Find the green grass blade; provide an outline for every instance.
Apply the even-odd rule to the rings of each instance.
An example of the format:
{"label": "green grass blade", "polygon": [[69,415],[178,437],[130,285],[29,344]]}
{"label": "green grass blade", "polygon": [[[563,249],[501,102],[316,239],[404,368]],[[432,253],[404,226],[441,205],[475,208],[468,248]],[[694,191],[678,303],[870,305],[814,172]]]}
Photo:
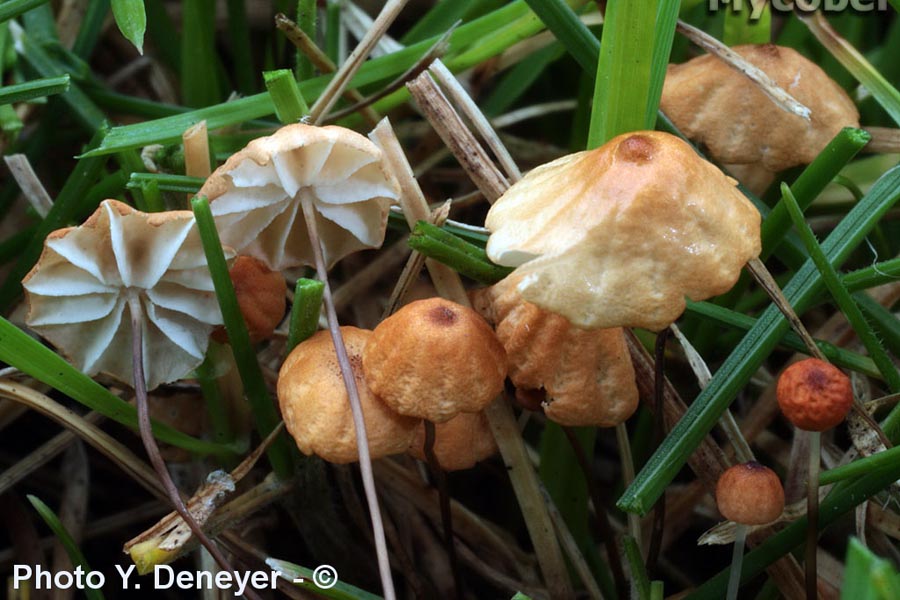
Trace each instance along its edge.
{"label": "green grass blade", "polygon": [[442,262],[459,273],[483,283],[489,284],[498,281],[510,273],[512,269],[492,264],[483,249],[467,242],[425,221],[419,221],[410,236],[408,243],[410,247],[426,256]]}
{"label": "green grass blade", "polygon": [[[330,588],[321,587],[315,583],[317,575],[315,571],[289,562],[273,558],[267,558],[265,562],[271,568],[276,571],[284,578],[292,582],[298,587],[309,591],[319,596],[333,600],[381,600],[381,597],[346,583],[338,581]],[[324,572],[320,571],[320,576]]]}
{"label": "green grass blade", "polygon": [[[280,421],[267,388],[239,306],[219,237],[206,197],[195,197],[191,203],[194,212],[228,337],[249,404],[255,419],[258,432],[263,439],[269,435]],[[282,478],[290,476],[292,472],[292,461],[285,435],[281,434],[266,452],[274,471]]]}
{"label": "green grass blade", "polygon": [[453,24],[462,19],[469,9],[475,4],[475,0],[440,0],[423,16],[417,20],[403,36],[400,40],[402,44],[409,45],[442,34],[453,26]]}
{"label": "green grass blade", "polygon": [[852,296],[868,320],[877,330],[879,337],[889,351],[893,353],[895,357],[900,357],[900,320],[891,311],[880,304],[866,293],[857,293]]}
{"label": "green grass blade", "polygon": [[140,54],[143,54],[143,42],[147,24],[147,20],[144,5],[144,0],[111,0],[111,8],[116,23],[123,36],[133,44]]}
{"label": "green grass blade", "polygon": [[821,486],[837,483],[845,480],[857,478],[875,470],[900,462],[900,447],[895,446],[891,448],[863,458],[859,458],[847,464],[840,466],[821,472],[819,481]]}
{"label": "green grass blade", "polygon": [[0,23],[16,17],[37,7],[49,1],[47,0],[8,0],[0,5]]}
{"label": "green grass blade", "polygon": [[[55,513],[42,501],[34,495],[26,495],[28,500],[62,545],[70,559],[73,566],[82,568],[85,573],[90,573],[91,569],[85,557],[68,531]],[[86,586],[83,590],[84,596],[89,600],[104,600],[105,598],[101,590]]]}
{"label": "green grass blade", "polygon": [[157,0],[151,0],[144,5],[147,15],[147,32],[150,39],[154,41],[155,52],[160,61],[176,74],[181,76],[181,54],[182,42],[181,33],[168,14],[165,3]]}
{"label": "green grass blade", "polygon": [[639,600],[649,600],[650,594],[650,583],[640,550],[634,538],[627,534],[623,539],[623,544],[626,558],[630,568],[632,578],[636,586]]}
{"label": "green grass blade", "polygon": [[[137,417],[135,408],[109,392],[106,388],[82,373],[58,355],[0,316],[0,360],[70,397],[84,406],[100,413],[114,421],[137,430]],[[152,431],[159,440],[199,454],[228,455],[234,453],[231,448],[193,438],[167,426],[155,424]]]}
{"label": "green grass blade", "polygon": [[89,0],[85,13],[82,19],[78,34],[72,47],[72,52],[83,59],[89,58],[99,40],[102,30],[103,24],[110,7],[110,0]]}
{"label": "green grass blade", "polygon": [[0,87],[0,104],[9,104],[66,92],[69,88],[70,76],[66,74],[60,76],[29,81],[21,84]]}
{"label": "green grass blade", "polygon": [[526,0],[531,8],[585,71],[594,75],[597,71],[597,64],[600,51],[600,43],[591,31],[581,21],[576,13],[562,0]]}
{"label": "green grass blade", "polygon": [[884,600],[900,597],[900,586],[898,586],[898,574],[889,561],[878,557],[853,537],[849,541],[841,589],[841,600]]}
{"label": "green grass blade", "polygon": [[182,175],[166,174],[156,174],[133,172],[128,182],[127,187],[131,189],[139,189],[151,183],[157,185],[160,191],[173,192],[189,194],[193,194],[199,191],[204,182],[203,178]]}
{"label": "green grass blade", "polygon": [[[297,17],[296,22],[300,29],[309,36],[310,40],[318,40],[316,31],[317,0],[297,0]],[[302,81],[310,78],[316,73],[313,65],[309,58],[303,52],[298,49],[296,52],[296,62],[295,71],[296,79]]]}
{"label": "green grass blade", "polygon": [[[182,5],[182,30],[181,66],[182,100],[187,106],[200,107],[214,105],[222,99],[219,75],[219,62],[215,47],[215,20],[216,4],[215,0],[183,0]],[[211,123],[208,128],[215,129]]]}
{"label": "green grass blade", "polygon": [[[618,505],[622,510],[644,514],[661,495],[702,439],[713,427],[723,412],[769,354],[788,328],[788,324],[776,307],[770,306],[720,367],[707,387],[702,391],[619,500]],[[842,264],[883,215],[900,197],[900,167],[895,167],[879,179],[866,196],[848,213],[821,246],[827,258],[835,266]],[[809,307],[821,288],[821,277],[811,260],[805,263],[784,289],[785,296],[800,314]]]}
{"label": "green grass blade", "polygon": [[790,189],[786,184],[782,184],[782,201],[786,206],[793,222],[822,277],[823,281],[846,318],[869,353],[893,393],[900,393],[900,375],[858,306],[840,280],[837,273],[822,251],[799,206]]}
{"label": "green grass blade", "polygon": [[[669,17],[677,13],[678,2],[674,0],[633,0],[629,2],[614,2],[608,4],[603,28],[588,141],[588,148],[598,147],[620,133],[653,128],[662,85],[657,83],[664,75],[674,33],[674,19]],[[658,27],[657,18],[664,19]]]}
{"label": "green grass blade", "polygon": [[[871,139],[871,135],[861,129],[843,128],[804,170],[790,188],[799,202],[804,211],[839,172]],[[761,259],[765,259],[775,251],[790,228],[791,221],[785,206],[779,204],[766,217],[761,228],[762,248]]]}
{"label": "green grass blade", "polygon": [[245,0],[227,0],[226,4],[227,10],[227,21],[229,40],[229,44],[234,65],[234,72],[236,88],[243,94],[250,94],[257,90],[257,73],[253,65],[253,52],[251,46],[249,25],[247,21],[247,13]]}
{"label": "green grass blade", "polygon": [[290,318],[288,337],[285,350],[285,354],[289,353],[301,342],[313,335],[318,328],[319,319],[324,291],[324,285],[321,281],[304,278],[299,278],[296,284]]}
{"label": "green grass blade", "polygon": [[293,74],[287,69],[263,72],[265,84],[271,96],[278,119],[284,124],[298,123],[303,116],[309,115],[309,108],[300,92]]}

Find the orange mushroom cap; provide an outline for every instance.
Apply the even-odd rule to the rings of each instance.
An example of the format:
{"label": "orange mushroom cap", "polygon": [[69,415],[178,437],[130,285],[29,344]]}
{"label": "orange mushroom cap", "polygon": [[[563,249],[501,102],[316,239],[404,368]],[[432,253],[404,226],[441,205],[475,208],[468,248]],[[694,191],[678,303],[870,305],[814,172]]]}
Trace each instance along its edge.
{"label": "orange mushroom cap", "polygon": [[719,512],[727,519],[743,525],[762,525],[776,520],[783,513],[785,500],[783,487],[777,475],[770,469],[756,462],[752,461],[733,466],[722,474],[717,483],[715,495]]}
{"label": "orange mushroom cap", "polygon": [[442,423],[461,412],[480,412],[502,389],[507,372],[506,353],[488,323],[472,309],[440,298],[433,298],[408,304],[378,325],[366,347],[363,362],[367,382],[371,389],[398,413]]}
{"label": "orange mushroom cap", "polygon": [[[277,395],[286,427],[301,451],[308,455],[315,454],[333,463],[348,463],[358,460],[357,440],[350,405],[329,331],[319,331],[296,347],[289,355],[280,369],[277,385]],[[364,379],[360,364],[363,350],[372,332],[344,325],[341,331],[357,383],[365,422],[370,454],[373,459],[404,452],[411,441],[418,421],[395,413],[371,392]]]}
{"label": "orange mushroom cap", "polygon": [[842,422],[851,408],[853,401],[853,392],[850,380],[841,370],[829,363],[813,357],[792,364],[779,377],[776,390],[778,403],[785,417],[799,428],[808,431],[826,431]]}
{"label": "orange mushroom cap", "polygon": [[[250,256],[242,255],[236,258],[229,272],[235,291],[239,307],[247,327],[251,342],[255,343],[271,337],[274,331],[284,316],[286,305],[286,283],[281,273],[270,269],[260,260]],[[227,334],[223,328],[217,328],[213,334],[213,339],[223,343],[227,341]]]}
{"label": "orange mushroom cap", "polygon": [[[461,413],[446,422],[435,425],[434,453],[442,469],[446,471],[464,470],[474,467],[476,463],[496,454],[498,448],[484,411],[479,413]],[[407,452],[418,460],[427,461],[424,449],[425,439],[425,426],[423,422],[416,430],[416,434]]]}

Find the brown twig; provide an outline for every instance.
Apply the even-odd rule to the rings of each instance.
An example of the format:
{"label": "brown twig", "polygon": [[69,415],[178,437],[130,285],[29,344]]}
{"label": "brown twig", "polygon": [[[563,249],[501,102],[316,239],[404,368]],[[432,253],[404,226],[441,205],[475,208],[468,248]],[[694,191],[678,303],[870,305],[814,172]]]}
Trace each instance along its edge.
{"label": "brown twig", "polygon": [[423,421],[425,430],[424,453],[430,470],[438,491],[441,517],[445,547],[450,563],[454,585],[451,594],[454,598],[462,598],[462,581],[455,546],[448,488],[445,474],[434,451],[435,437],[435,426],[433,422],[427,420]]}

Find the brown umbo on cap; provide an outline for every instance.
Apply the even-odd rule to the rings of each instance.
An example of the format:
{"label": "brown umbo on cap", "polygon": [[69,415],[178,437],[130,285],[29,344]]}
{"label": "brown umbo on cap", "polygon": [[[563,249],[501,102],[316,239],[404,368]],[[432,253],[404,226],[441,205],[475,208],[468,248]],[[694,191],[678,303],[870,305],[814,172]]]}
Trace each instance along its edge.
{"label": "brown umbo on cap", "polygon": [[[277,385],[277,395],[286,426],[301,451],[308,455],[315,454],[330,462],[347,463],[358,460],[357,440],[347,393],[329,331],[319,331],[296,347],[289,355],[280,369]],[[361,369],[361,355],[372,332],[345,325],[341,330],[358,387],[366,426],[369,449],[372,459],[405,452],[414,434],[418,420],[397,414],[385,405],[367,386]]]}
{"label": "brown umbo on cap", "polygon": [[641,327],[657,331],[671,324],[685,309],[685,296],[696,301],[725,292],[733,286],[744,264],[760,252],[760,215],[756,208],[735,188],[736,182],[710,163],[700,158],[688,144],[672,135],[650,130],[620,135],[598,149],[569,155],[535,169],[511,187],[490,209],[485,224],[492,232],[485,251],[496,264],[517,267],[518,289],[525,300],[564,317],[582,328]]}
{"label": "brown umbo on cap", "polygon": [[638,404],[638,392],[633,368],[622,328],[586,330],[576,327],[563,317],[523,300],[516,288],[518,276],[514,274],[495,285],[472,292],[473,306],[495,326],[497,336],[507,353],[510,379],[517,389],[517,395],[528,398],[543,395],[541,405],[548,418],[562,425],[611,427],[624,422],[632,415]]}
{"label": "brown umbo on cap", "polygon": [[368,385],[389,406],[398,413],[442,423],[461,412],[480,412],[501,392],[507,371],[505,352],[490,326],[474,310],[441,298],[431,298],[406,305],[376,327],[365,349],[363,364]]}
{"label": "brown umbo on cap", "polygon": [[776,520],[783,513],[785,500],[783,488],[780,480],[773,470],[753,461],[733,466],[724,472],[718,480],[716,488],[716,501],[719,511],[726,519],[745,525],[762,525]]}
{"label": "brown umbo on cap", "polygon": [[746,60],[762,70],[777,84],[811,111],[810,121],[788,112],[775,105],[755,83],[714,56],[707,54],[678,65],[669,65],[661,102],[661,109],[687,137],[704,145],[712,157],[723,163],[757,164],[772,172],[811,162],[826,145],[845,126],[859,127],[859,113],[849,96],[818,66],[790,48],[767,44],[737,46],[732,48]]}
{"label": "brown umbo on cap", "polygon": [[[462,470],[474,467],[476,463],[496,454],[498,449],[486,416],[483,411],[478,413],[461,413],[447,421],[435,425],[435,434],[434,453],[442,469],[448,471]],[[419,460],[428,461],[424,452],[425,436],[424,422],[416,430],[416,434],[409,448],[408,453]]]}

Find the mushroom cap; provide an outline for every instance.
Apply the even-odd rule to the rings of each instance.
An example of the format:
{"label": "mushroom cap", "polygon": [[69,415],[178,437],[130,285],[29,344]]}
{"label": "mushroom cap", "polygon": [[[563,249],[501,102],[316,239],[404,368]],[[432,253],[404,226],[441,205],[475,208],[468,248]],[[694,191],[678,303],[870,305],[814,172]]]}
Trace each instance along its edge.
{"label": "mushroom cap", "polygon": [[[350,463],[358,460],[357,439],[348,397],[329,331],[320,331],[301,343],[288,355],[279,372],[277,387],[277,395],[285,425],[301,451],[308,455],[315,454],[332,463]],[[370,454],[373,459],[405,452],[414,435],[418,420],[395,413],[376,396],[366,384],[361,367],[362,352],[373,332],[347,326],[340,328],[357,383],[365,422]]]}
{"label": "mushroom cap", "polygon": [[232,156],[209,177],[198,194],[207,196],[223,242],[244,254],[255,256],[277,271],[301,265],[312,266],[314,259],[303,216],[300,198],[308,198],[313,205],[326,264],[329,268],[343,257],[358,250],[378,247],[382,244],[390,205],[399,194],[383,169],[381,151],[365,137],[351,130],[335,126],[318,127],[298,123],[280,128],[273,135],[256,139]]}
{"label": "mushroom cap", "polygon": [[782,88],[811,110],[810,121],[788,112],[775,105],[757,85],[713,55],[707,54],[678,65],[669,65],[661,102],[661,109],[687,137],[705,145],[711,156],[724,163],[758,163],[773,172],[810,162],[844,126],[859,127],[859,113],[849,96],[818,66],[791,48],[766,44],[735,46],[734,50],[749,62],[762,70]]}
{"label": "mushroom cap", "polygon": [[[262,261],[251,256],[241,255],[235,259],[229,271],[230,278],[233,284],[239,307],[247,327],[251,342],[255,343],[271,337],[275,329],[284,317],[286,306],[286,296],[287,286],[284,278],[280,272],[270,270]],[[227,334],[222,327],[214,332],[213,338],[218,342],[227,342]]]}
{"label": "mushroom cap", "polygon": [[778,403],[785,417],[801,430],[821,432],[833,428],[844,420],[853,403],[853,394],[851,381],[842,371],[830,363],[814,358],[810,358],[791,364],[779,377],[776,390]]}
{"label": "mushroom cap", "polygon": [[756,208],[736,189],[734,180],[724,175],[717,167],[699,157],[687,143],[667,133],[646,131],[620,135],[598,149],[569,155],[535,169],[514,185],[490,208],[485,224],[492,232],[486,248],[488,256],[498,264],[515,267],[521,277],[517,285],[525,300],[564,317],[581,328],[642,327],[657,331],[671,324],[685,309],[685,297],[698,301],[727,291],[736,281],[744,264],[760,253],[760,216]]}
{"label": "mushroom cap", "polygon": [[722,474],[717,482],[715,496],[719,512],[727,519],[743,525],[763,525],[776,520],[783,513],[785,501],[784,491],[780,480],[774,471],[756,462],[752,461],[732,466]]}
{"label": "mushroom cap", "polygon": [[398,413],[441,423],[447,421],[460,412],[480,412],[501,392],[507,371],[505,352],[490,326],[474,310],[441,298],[431,298],[409,303],[377,326],[366,347],[363,362],[367,382],[373,391]]}
{"label": "mushroom cap", "polygon": [[222,319],[193,214],[189,210],[144,214],[116,200],[105,200],[81,226],[54,231],[46,239],[41,257],[23,281],[29,310],[26,320],[29,326],[50,341],[78,368],[89,375],[104,372],[127,384],[133,384],[132,335],[127,298],[136,297],[142,306],[144,370],[148,389],[182,378],[202,362],[212,330]]}
{"label": "mushroom cap", "polygon": [[[484,411],[478,413],[461,413],[447,421],[435,425],[435,434],[434,453],[442,469],[446,471],[454,471],[472,468],[475,464],[496,454],[498,448]],[[418,460],[428,462],[424,451],[425,437],[425,426],[423,422],[417,427],[415,435],[407,452]]]}
{"label": "mushroom cap", "polygon": [[535,392],[546,395],[541,404],[548,418],[562,425],[611,427],[626,421],[637,408],[639,397],[634,371],[622,328],[586,330],[576,327],[563,317],[523,300],[517,289],[518,276],[513,274],[494,286],[473,291],[473,306],[495,326],[497,336],[507,353],[510,379],[517,389],[517,395],[529,398]]}

